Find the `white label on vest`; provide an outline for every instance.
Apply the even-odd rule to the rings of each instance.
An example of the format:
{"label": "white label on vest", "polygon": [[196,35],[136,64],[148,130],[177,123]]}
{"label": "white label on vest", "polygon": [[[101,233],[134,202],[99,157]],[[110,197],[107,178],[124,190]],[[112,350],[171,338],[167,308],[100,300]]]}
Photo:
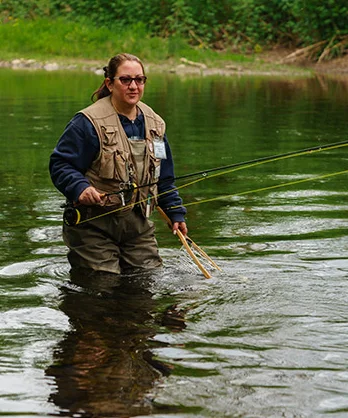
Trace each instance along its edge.
{"label": "white label on vest", "polygon": [[159,137],[155,137],[153,140],[154,144],[154,154],[156,158],[161,159],[167,159],[165,145],[164,141],[160,138]]}

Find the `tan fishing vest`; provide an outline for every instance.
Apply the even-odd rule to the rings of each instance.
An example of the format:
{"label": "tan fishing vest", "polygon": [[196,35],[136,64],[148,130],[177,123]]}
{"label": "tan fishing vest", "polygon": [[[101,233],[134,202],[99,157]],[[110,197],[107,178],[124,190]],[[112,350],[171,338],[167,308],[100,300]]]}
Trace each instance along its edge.
{"label": "tan fishing vest", "polygon": [[159,177],[161,160],[154,156],[154,140],[162,141],[165,133],[165,121],[148,106],[140,101],[137,105],[144,115],[145,123],[145,140],[136,140],[137,144],[132,145],[123,128],[117,113],[111,102],[111,95],[99,100],[81,111],[94,125],[100,141],[100,153],[85,174],[90,182],[100,193],[122,192],[108,196],[105,206],[114,206],[119,207],[124,206],[128,208],[138,201],[144,216],[148,216],[152,211],[156,203],[157,185],[153,185],[132,189],[132,185],[140,186],[156,182]]}

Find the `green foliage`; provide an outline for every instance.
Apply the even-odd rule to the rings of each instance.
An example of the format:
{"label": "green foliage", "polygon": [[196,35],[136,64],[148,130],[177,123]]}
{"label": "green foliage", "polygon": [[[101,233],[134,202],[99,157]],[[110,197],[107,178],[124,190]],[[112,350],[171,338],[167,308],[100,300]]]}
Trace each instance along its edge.
{"label": "green foliage", "polygon": [[346,35],[348,32],[348,4],[346,0],[327,0],[323,2],[320,0],[313,0],[309,1],[295,2],[293,9],[293,15],[299,23],[295,29],[299,37],[306,43],[311,43],[314,41],[326,40],[331,38],[336,35]]}
{"label": "green foliage", "polygon": [[[69,27],[69,37],[77,37],[95,45],[99,39],[94,28],[111,32],[100,32],[109,37],[112,45],[122,39],[121,45],[137,44],[133,39],[139,35],[144,38],[137,40],[141,44],[146,41],[151,42],[158,37],[168,39],[169,44],[168,51],[169,55],[181,48],[183,43],[188,43],[193,47],[204,49],[212,48],[220,50],[240,50],[244,48],[261,51],[263,46],[277,45],[294,46],[303,46],[313,44],[322,40],[333,41],[332,48],[339,44],[343,37],[348,35],[348,0],[265,0],[150,0],[142,3],[137,0],[56,0],[0,0],[0,18],[3,23],[10,23],[17,19],[33,20],[45,17],[66,19],[67,25],[82,21],[90,29],[96,39],[88,33],[73,34]],[[127,42],[125,34],[130,37]]]}
{"label": "green foliage", "polygon": [[56,15],[60,13],[65,6],[66,5],[61,4],[61,0],[28,0],[24,1],[18,0],[0,0],[0,12],[1,20],[6,22],[7,20],[11,20],[16,18],[23,19],[34,19],[40,17]]}

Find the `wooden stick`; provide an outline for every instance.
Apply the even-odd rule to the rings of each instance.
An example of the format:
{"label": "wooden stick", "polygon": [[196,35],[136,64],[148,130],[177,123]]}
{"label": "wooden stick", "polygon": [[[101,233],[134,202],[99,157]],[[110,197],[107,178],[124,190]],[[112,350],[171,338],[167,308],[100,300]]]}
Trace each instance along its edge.
{"label": "wooden stick", "polygon": [[217,269],[217,270],[222,271],[222,270],[210,257],[207,253],[194,242],[191,238],[187,237],[186,236],[186,240],[190,242],[193,247],[205,258],[206,258],[211,265]]}
{"label": "wooden stick", "polygon": [[[197,251],[206,259],[207,259],[210,264],[215,268],[220,271],[222,271],[222,270],[211,258],[206,252],[193,241],[190,237],[186,236],[186,241],[193,246],[193,248]],[[163,213],[162,217],[163,216],[167,223],[171,226],[171,222],[168,216],[164,213],[162,209],[158,207],[158,210],[162,212]]]}
{"label": "wooden stick", "polygon": [[[206,252],[193,241],[190,237],[186,236],[186,241],[193,246],[193,248],[199,252],[203,257],[207,259],[210,264],[215,268],[220,271],[222,271],[222,270],[210,257]],[[161,208],[157,206],[158,211],[160,212],[162,216],[166,221],[171,228],[172,225],[171,221],[169,218]]]}
{"label": "wooden stick", "polygon": [[[211,278],[210,274],[200,262],[188,244],[187,240],[190,238],[186,238],[180,230],[177,230],[177,233],[178,237],[188,253],[191,257],[197,266],[201,271],[206,278]],[[169,226],[172,227],[172,222],[170,219],[162,209],[158,206],[157,207],[158,211]]]}

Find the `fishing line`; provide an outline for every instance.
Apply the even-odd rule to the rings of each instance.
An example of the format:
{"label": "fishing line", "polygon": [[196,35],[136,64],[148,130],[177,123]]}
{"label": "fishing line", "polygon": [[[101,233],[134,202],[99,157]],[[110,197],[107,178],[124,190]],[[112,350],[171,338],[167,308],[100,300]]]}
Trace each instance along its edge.
{"label": "fishing line", "polygon": [[[345,171],[336,172],[318,176],[308,178],[275,185],[247,191],[226,195],[220,196],[213,198],[201,200],[193,202],[186,203],[184,204],[185,207],[214,201],[231,197],[240,196],[264,191],[293,185],[322,179],[340,175],[348,173],[348,170],[343,170]],[[166,208],[166,210],[174,209],[183,206],[183,205],[177,205]]]}

